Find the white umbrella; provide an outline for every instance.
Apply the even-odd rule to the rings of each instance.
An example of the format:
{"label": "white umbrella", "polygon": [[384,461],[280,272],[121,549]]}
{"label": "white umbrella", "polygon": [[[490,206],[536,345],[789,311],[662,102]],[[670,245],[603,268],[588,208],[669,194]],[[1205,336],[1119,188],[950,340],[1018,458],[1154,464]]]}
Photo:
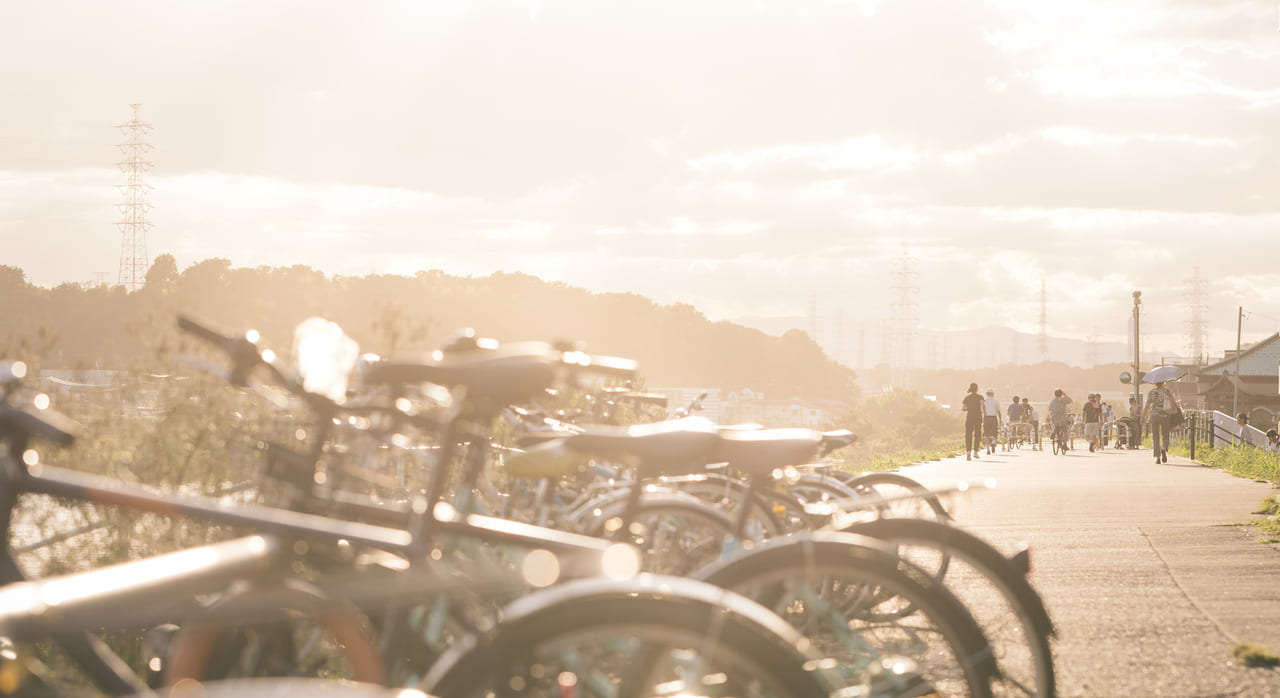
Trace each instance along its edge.
{"label": "white umbrella", "polygon": [[1183,367],[1166,365],[1156,367],[1145,373],[1142,379],[1143,383],[1155,384],[1179,379],[1187,374],[1187,370]]}

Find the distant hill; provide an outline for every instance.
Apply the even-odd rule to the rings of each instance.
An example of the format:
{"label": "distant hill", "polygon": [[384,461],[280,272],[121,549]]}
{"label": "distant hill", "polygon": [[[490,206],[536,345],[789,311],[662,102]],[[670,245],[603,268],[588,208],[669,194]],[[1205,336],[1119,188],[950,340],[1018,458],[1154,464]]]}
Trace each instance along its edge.
{"label": "distant hill", "polygon": [[635,294],[599,294],[523,274],[499,273],[484,277],[455,277],[434,269],[406,276],[329,277],[305,266],[232,268],[226,259],[209,259],[179,271],[170,255],[161,255],[151,267],[145,288],[131,294],[118,287],[65,284],[49,289],[28,285],[20,268],[0,266],[0,299],[8,310],[0,318],[0,356],[31,359],[49,368],[121,368],[147,362],[157,348],[178,346],[173,317],[181,311],[231,329],[257,328],[271,346],[287,351],[293,327],[308,316],[321,315],[338,323],[367,351],[388,354],[437,348],[464,326],[503,341],[567,339],[582,342],[588,351],[637,359],[648,385],[709,387],[727,390],[749,388],[771,399],[792,398],[853,400],[859,397],[855,373],[827,356],[803,331],[790,331],[777,336],[729,322],[711,322],[689,304],[661,305]]}
{"label": "distant hill", "polygon": [[[999,326],[988,326],[983,328],[949,331],[918,330],[913,355],[918,366],[927,370],[947,368],[987,368],[1010,364],[1039,364],[1043,358],[1039,352],[1039,336]],[[854,318],[847,318],[842,333],[836,328],[819,325],[818,339],[825,351],[855,369],[868,368],[887,361],[882,354],[881,322],[860,325]],[[1126,362],[1132,359],[1130,345],[1124,342],[1094,342],[1091,348],[1087,337],[1075,338],[1049,335],[1047,360],[1078,367]],[[745,316],[729,319],[734,323],[776,335],[792,330],[808,331],[811,321],[805,316]]]}

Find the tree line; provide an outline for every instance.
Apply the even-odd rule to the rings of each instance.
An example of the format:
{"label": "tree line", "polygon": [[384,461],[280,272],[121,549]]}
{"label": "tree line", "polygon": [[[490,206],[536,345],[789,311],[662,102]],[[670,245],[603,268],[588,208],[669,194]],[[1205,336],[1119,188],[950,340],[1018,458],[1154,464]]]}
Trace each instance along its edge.
{"label": "tree line", "polygon": [[712,322],[688,304],[661,305],[633,293],[597,293],[519,273],[498,273],[480,277],[455,276],[428,269],[413,275],[330,276],[306,266],[235,268],[224,258],[207,259],[180,270],[171,254],[161,254],[148,271],[144,287],[132,293],[119,286],[65,283],[49,288],[31,285],[20,268],[0,265],[0,294],[8,311],[0,318],[0,351],[6,359],[23,359],[45,369],[138,369],[158,353],[181,351],[185,341],[177,335],[174,319],[181,312],[230,329],[258,329],[267,345],[286,351],[296,324],[315,314],[339,323],[365,350],[385,355],[437,349],[464,327],[502,341],[564,339],[581,342],[586,351],[637,359],[648,386],[692,386],[733,390],[749,387],[771,399],[858,400],[855,372],[828,357],[806,332],[795,330],[778,337],[727,322]]}

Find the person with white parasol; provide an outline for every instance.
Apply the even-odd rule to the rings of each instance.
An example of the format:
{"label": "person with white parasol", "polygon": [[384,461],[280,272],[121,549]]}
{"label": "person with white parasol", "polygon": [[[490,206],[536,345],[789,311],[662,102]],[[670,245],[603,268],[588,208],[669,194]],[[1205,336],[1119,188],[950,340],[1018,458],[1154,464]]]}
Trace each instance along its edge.
{"label": "person with white parasol", "polygon": [[1167,463],[1167,451],[1171,418],[1176,414],[1181,412],[1181,408],[1173,392],[1164,385],[1168,382],[1176,380],[1186,375],[1186,370],[1176,366],[1159,366],[1146,373],[1141,379],[1143,383],[1155,384],[1148,394],[1142,418],[1148,425],[1153,441],[1153,454],[1156,463]]}

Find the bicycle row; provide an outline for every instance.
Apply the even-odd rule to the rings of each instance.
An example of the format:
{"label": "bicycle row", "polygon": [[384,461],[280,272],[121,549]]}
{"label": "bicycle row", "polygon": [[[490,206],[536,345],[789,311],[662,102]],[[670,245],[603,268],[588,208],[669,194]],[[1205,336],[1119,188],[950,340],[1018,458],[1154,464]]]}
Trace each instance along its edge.
{"label": "bicycle row", "polygon": [[[419,689],[441,696],[518,695],[656,696],[673,694],[786,696],[1053,695],[1052,624],[1029,580],[1026,552],[1010,557],[952,524],[938,495],[895,473],[849,475],[821,462],[822,456],[853,441],[849,433],[718,425],[696,417],[621,427],[570,423],[543,408],[548,390],[635,376],[635,363],[545,343],[502,344],[467,335],[432,355],[335,362],[347,340],[339,336],[289,367],[251,332],[229,335],[183,317],[179,325],[221,354],[229,382],[272,393],[297,437],[260,444],[266,463],[253,505],[170,492],[41,464],[33,439],[69,447],[75,429],[25,389],[16,364],[6,377],[0,427],[6,445],[3,486],[5,553],[0,560],[0,634],[19,643],[51,638],[109,695],[144,694],[162,685],[255,676],[306,676]],[[26,581],[14,559],[10,522],[19,497],[31,493],[190,518],[240,534],[223,541],[61,577]],[[97,631],[115,628],[146,629],[151,653],[129,665],[108,653]],[[59,682],[14,650],[28,685]]]}

